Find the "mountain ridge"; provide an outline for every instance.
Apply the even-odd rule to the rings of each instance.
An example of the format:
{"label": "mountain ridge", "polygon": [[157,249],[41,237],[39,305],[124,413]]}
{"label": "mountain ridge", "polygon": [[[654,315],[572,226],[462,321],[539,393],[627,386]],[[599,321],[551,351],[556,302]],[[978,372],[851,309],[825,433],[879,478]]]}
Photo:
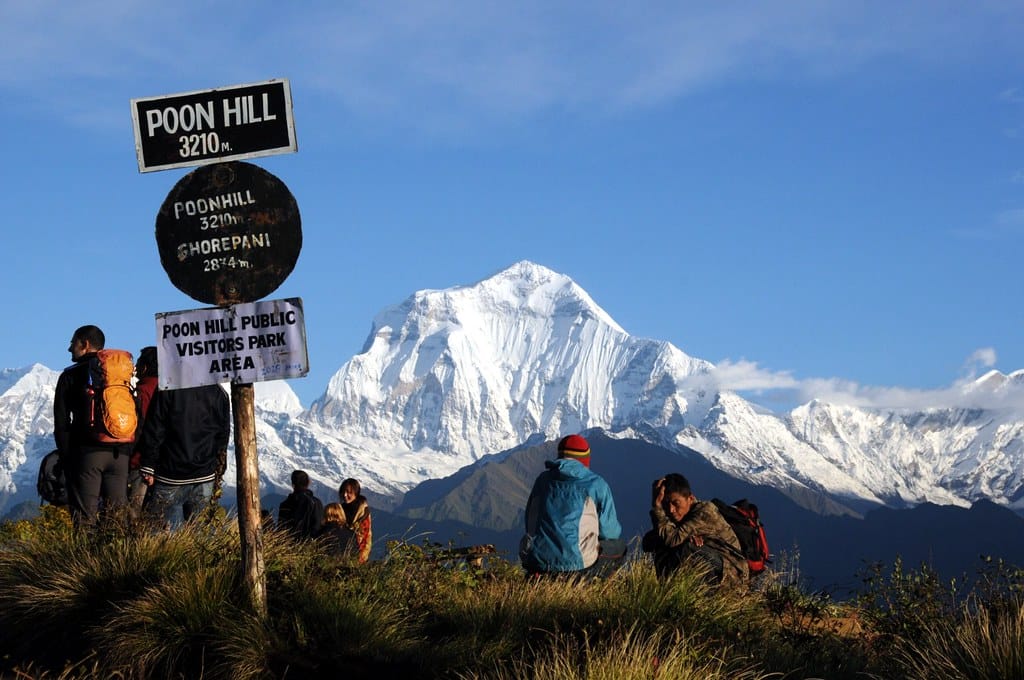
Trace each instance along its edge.
{"label": "mountain ridge", "polygon": [[[690,356],[667,341],[630,336],[569,277],[528,261],[521,261],[474,284],[419,291],[376,314],[362,352],[344,362],[319,397],[305,410],[286,383],[257,383],[257,436],[262,482],[269,489],[286,490],[291,469],[306,468],[317,482],[335,486],[344,477],[357,477],[380,506],[396,505],[404,494],[427,480],[445,477],[492,454],[594,428],[644,439],[681,454],[694,451],[720,470],[749,483],[772,486],[807,502],[824,494],[839,506],[861,513],[878,506],[905,507],[927,502],[965,506],[984,498],[1017,509],[1024,508],[1024,399],[1024,370],[1006,374],[994,371],[956,389],[978,408],[872,408],[811,400],[784,414],[773,414],[716,383],[715,364]],[[21,373],[7,369],[0,378],[0,452],[0,499],[3,505],[33,486],[37,458],[52,446],[45,429],[56,373],[38,364]]]}

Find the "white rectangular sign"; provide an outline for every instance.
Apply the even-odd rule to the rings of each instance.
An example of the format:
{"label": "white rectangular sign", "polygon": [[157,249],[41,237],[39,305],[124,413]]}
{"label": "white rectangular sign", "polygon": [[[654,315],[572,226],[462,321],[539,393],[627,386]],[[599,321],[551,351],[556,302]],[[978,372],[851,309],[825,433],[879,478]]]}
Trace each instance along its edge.
{"label": "white rectangular sign", "polygon": [[240,304],[231,306],[161,313],[156,314],[157,347],[159,367],[159,389],[166,390],[229,382],[247,383],[305,376],[308,372],[308,359],[302,302],[300,297]]}

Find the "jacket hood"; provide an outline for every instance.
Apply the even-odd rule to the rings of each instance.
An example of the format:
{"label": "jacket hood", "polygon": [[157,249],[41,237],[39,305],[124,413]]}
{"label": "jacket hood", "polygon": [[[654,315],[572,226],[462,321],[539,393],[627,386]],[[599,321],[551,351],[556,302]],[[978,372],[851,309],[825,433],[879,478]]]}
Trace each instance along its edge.
{"label": "jacket hood", "polygon": [[576,460],[564,458],[544,462],[548,469],[555,471],[561,478],[568,479],[580,479],[588,477],[593,473],[584,465]]}

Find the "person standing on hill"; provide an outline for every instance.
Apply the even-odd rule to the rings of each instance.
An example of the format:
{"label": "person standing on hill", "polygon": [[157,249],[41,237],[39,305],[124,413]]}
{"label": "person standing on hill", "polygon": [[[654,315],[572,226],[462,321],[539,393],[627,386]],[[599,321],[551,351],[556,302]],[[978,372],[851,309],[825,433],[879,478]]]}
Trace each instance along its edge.
{"label": "person standing on hill", "polygon": [[304,470],[294,470],[291,475],[291,480],[293,491],[279,506],[278,513],[278,527],[289,531],[298,538],[309,539],[317,536],[323,523],[324,511],[323,504],[313,493],[310,489],[310,478]]}
{"label": "person standing on hill", "polygon": [[618,565],[625,556],[625,543],[621,538],[621,528],[610,488],[602,477],[590,470],[591,453],[589,443],[580,435],[565,436],[558,444],[558,459],[544,463],[547,469],[539,475],[534,484],[525,511],[526,533],[520,544],[520,556],[523,567],[530,574],[598,573]]}
{"label": "person standing on hill", "polygon": [[139,446],[141,452],[140,473],[149,488],[145,507],[148,514],[162,516],[169,526],[176,526],[179,510],[185,522],[212,503],[215,478],[220,474],[221,455],[229,443],[231,417],[229,400],[222,386],[215,384],[171,390],[160,390],[155,393],[149,406]]}
{"label": "person standing on hill", "polygon": [[368,561],[372,545],[372,538],[371,515],[367,500],[361,493],[361,486],[357,479],[349,478],[342,482],[339,488],[339,496],[345,517],[345,523],[355,534],[358,550],[357,558],[360,564]]}
{"label": "person standing on hill", "polygon": [[666,577],[687,562],[707,569],[707,578],[712,584],[737,585],[746,583],[748,579],[748,564],[735,533],[713,503],[698,500],[691,491],[689,482],[682,474],[670,473],[654,482],[652,488],[652,506],[650,512],[653,528],[643,538],[643,551],[653,553],[655,568],[660,577]]}
{"label": "person standing on hill", "polygon": [[96,325],[86,325],[74,330],[68,349],[74,363],[63,371],[58,379],[54,396],[54,436],[59,458],[67,479],[69,507],[76,525],[93,524],[96,520],[102,498],[105,510],[126,504],[127,479],[131,444],[102,442],[95,437],[92,416],[95,406],[91,392],[90,360],[105,347],[105,335]]}
{"label": "person standing on hill", "polygon": [[138,517],[141,513],[148,486],[143,480],[139,469],[141,462],[141,450],[138,446],[145,420],[153,395],[157,388],[158,382],[158,369],[157,350],[155,346],[148,346],[141,349],[135,365],[136,385],[136,395],[139,417],[136,441],[136,447],[130,458],[128,478],[128,491],[129,507],[135,517]]}

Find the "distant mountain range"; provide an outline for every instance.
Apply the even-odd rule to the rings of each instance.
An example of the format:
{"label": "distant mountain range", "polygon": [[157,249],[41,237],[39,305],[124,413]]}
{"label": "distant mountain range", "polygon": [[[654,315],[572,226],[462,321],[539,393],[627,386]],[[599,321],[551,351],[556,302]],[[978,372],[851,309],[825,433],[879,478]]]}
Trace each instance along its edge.
{"label": "distant mountain range", "polygon": [[[262,484],[268,494],[286,491],[291,469],[306,468],[321,488],[333,490],[346,477],[358,477],[376,507],[436,521],[457,519],[500,532],[514,525],[540,461],[510,451],[545,451],[543,445],[567,433],[593,430],[609,441],[631,442],[660,464],[629,464],[657,475],[674,467],[687,474],[702,465],[719,473],[708,493],[727,497],[728,480],[774,491],[815,514],[860,516],[874,508],[906,508],[928,503],[968,508],[980,500],[1024,512],[1024,398],[1024,371],[988,374],[961,388],[963,398],[924,409],[879,409],[812,401],[783,414],[774,414],[717,385],[716,367],[665,342],[629,335],[569,277],[525,260],[473,285],[421,291],[376,315],[363,350],[343,363],[315,402],[305,409],[285,382],[256,383],[257,439]],[[52,447],[52,394],[58,373],[39,364],[0,372],[0,511],[35,496],[34,484],[39,458]],[[456,479],[476,484],[426,500],[430,493]],[[506,462],[482,476],[482,468]]]}

